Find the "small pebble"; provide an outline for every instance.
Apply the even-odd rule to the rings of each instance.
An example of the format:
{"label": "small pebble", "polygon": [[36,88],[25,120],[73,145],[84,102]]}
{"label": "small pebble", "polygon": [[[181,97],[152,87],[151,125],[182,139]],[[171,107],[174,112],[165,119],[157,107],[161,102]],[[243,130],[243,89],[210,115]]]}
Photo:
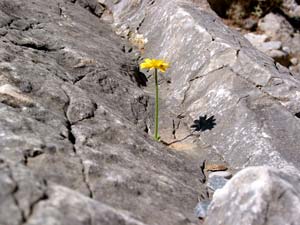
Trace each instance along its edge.
{"label": "small pebble", "polygon": [[298,59],[296,58],[291,58],[290,61],[293,65],[297,65],[298,63]]}
{"label": "small pebble", "polygon": [[31,82],[27,81],[22,81],[19,86],[19,87],[22,92],[29,93],[31,92],[33,88]]}
{"label": "small pebble", "polygon": [[216,176],[222,177],[228,179],[229,179],[233,176],[232,175],[229,171],[215,171],[217,172],[213,172],[209,174],[209,178],[213,178],[211,177]]}
{"label": "small pebble", "polygon": [[291,51],[289,47],[285,46],[281,48],[283,49],[282,50],[287,53],[290,53]]}

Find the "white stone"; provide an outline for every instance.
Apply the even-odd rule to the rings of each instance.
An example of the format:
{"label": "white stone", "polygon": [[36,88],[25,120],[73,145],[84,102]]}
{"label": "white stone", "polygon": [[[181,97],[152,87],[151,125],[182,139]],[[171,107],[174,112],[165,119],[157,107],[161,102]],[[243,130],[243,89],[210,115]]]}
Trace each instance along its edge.
{"label": "white stone", "polygon": [[294,57],[295,58],[291,58],[290,61],[292,64],[293,65],[297,65],[299,61],[298,59]]}
{"label": "white stone", "polygon": [[216,176],[222,177],[228,179],[230,179],[232,177],[232,173],[231,173],[228,171],[215,171],[217,172],[213,172],[209,174],[209,178],[213,178],[211,177]]}
{"label": "white stone", "polygon": [[260,45],[260,44],[265,42],[268,38],[268,36],[264,34],[262,34],[248,33],[244,35],[245,38],[249,41],[250,41],[251,44],[256,47],[256,46]]}

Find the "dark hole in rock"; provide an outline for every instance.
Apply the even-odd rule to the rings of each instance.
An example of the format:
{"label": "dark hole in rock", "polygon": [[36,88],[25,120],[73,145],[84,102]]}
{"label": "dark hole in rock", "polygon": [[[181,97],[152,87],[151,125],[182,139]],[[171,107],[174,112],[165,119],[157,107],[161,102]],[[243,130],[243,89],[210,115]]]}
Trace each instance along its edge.
{"label": "dark hole in rock", "polygon": [[300,112],[299,112],[294,115],[298,118],[300,118]]}
{"label": "dark hole in rock", "polygon": [[225,18],[227,17],[227,11],[229,8],[232,2],[232,0],[208,0],[208,2],[210,5],[210,6],[220,17]]}

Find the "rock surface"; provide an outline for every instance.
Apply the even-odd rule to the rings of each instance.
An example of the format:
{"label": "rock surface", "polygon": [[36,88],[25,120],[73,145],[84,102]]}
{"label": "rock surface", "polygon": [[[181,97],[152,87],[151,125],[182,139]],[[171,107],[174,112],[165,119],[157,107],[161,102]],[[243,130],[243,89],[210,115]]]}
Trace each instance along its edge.
{"label": "rock surface", "polygon": [[[73,1],[55,0],[51,1],[35,0],[31,1],[14,0],[0,2],[0,157],[9,167],[5,166],[1,172],[0,182],[1,188],[0,215],[1,225],[26,224],[140,224],[196,224],[197,220],[193,212],[199,196],[204,189],[199,179],[198,161],[186,155],[172,151],[161,144],[154,142],[146,131],[152,126],[153,110],[153,97],[145,93],[141,88],[145,83],[141,75],[137,76],[137,64],[134,52],[129,53],[130,45],[115,34],[109,25],[98,17],[107,11],[100,12],[100,5],[95,1]],[[14,173],[16,167],[22,181],[13,181],[7,174]],[[135,219],[131,219],[128,212],[132,214]]]}
{"label": "rock surface", "polygon": [[223,189],[220,189],[215,192],[211,205],[209,206],[208,215],[205,222],[206,225],[238,225],[242,224],[253,225],[272,225],[295,224],[299,224],[300,218],[299,210],[300,212],[300,178],[299,174],[290,174],[285,171],[272,168],[260,167],[250,167],[238,173],[227,183]]}
{"label": "rock surface", "polygon": [[[104,0],[61,0],[43,1],[1,0],[0,5],[0,213],[0,225],[29,224],[39,225],[50,224],[134,224],[165,225],[198,224],[194,211],[198,198],[207,199],[207,191],[204,184],[205,176],[203,165],[199,166],[199,160],[226,161],[235,170],[246,166],[265,164],[293,171],[300,167],[299,144],[300,83],[290,72],[256,49],[244,38],[224,25],[212,12],[204,0],[141,1],[131,0],[108,1]],[[163,144],[154,142],[151,137],[153,130],[153,81],[138,70],[140,55],[164,58],[172,64],[165,78],[160,80],[161,96],[160,130]],[[197,121],[194,132],[189,128]]]}
{"label": "rock surface", "polygon": [[286,15],[292,18],[295,18],[300,19],[300,5],[299,0],[283,0],[282,2],[282,6],[281,8]]}
{"label": "rock surface", "polygon": [[[288,56],[283,64],[279,59],[279,62],[288,67],[296,76],[300,77],[300,64],[296,61],[292,59],[300,60],[300,40],[299,27],[295,26],[294,28],[288,19],[282,15],[273,13],[270,13],[258,21],[258,29],[265,34],[262,35],[266,35],[268,40],[276,41],[280,41],[282,44],[282,49]],[[254,44],[258,49],[262,50],[259,47]],[[283,49],[289,49],[287,51]]]}
{"label": "rock surface", "polygon": [[98,224],[117,225],[115,224],[138,225],[145,224],[137,220],[130,214],[120,210],[116,210],[109,206],[98,202],[65,187],[50,183],[43,179],[36,177],[29,169],[24,166],[11,164],[1,159],[0,166],[0,184],[1,190],[0,197],[1,201],[0,208],[0,225],[14,225],[23,224],[34,225],[45,224],[43,225],[57,224],[72,225]]}
{"label": "rock surface", "polygon": [[[215,15],[208,13],[202,1],[194,3],[187,1],[167,1],[157,0],[151,4],[147,1],[142,1],[134,7],[131,0],[124,0],[111,8],[117,29],[129,29],[142,35],[147,41],[145,48],[146,56],[164,58],[170,62],[172,66],[167,75],[172,82],[165,87],[167,105],[175,114],[185,116],[190,124],[201,115],[215,116],[216,120],[216,125],[212,130],[201,133],[200,138],[203,142],[209,144],[233,166],[237,168],[253,165],[270,165],[276,167],[287,168],[300,167],[299,148],[300,140],[299,136],[300,122],[297,116],[300,108],[298,103],[300,99],[300,82],[288,70],[276,63],[264,54],[254,49],[249,42],[236,33],[225,27]],[[120,10],[124,8],[128,10]]]}

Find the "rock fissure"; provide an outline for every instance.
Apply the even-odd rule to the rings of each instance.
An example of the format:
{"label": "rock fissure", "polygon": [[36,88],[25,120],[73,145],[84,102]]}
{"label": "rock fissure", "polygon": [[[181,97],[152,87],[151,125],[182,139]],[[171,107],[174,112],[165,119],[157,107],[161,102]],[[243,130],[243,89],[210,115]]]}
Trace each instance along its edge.
{"label": "rock fissure", "polygon": [[[49,198],[46,192],[43,192],[43,193],[39,198],[32,202],[31,203],[29,207],[29,212],[27,217],[26,218],[26,222],[24,222],[24,225],[26,225],[28,221],[29,221],[33,214],[35,210],[35,209],[40,202],[47,201]],[[47,183],[45,179],[44,182],[45,187],[47,187]]]}
{"label": "rock fissure", "polygon": [[38,149],[26,149],[23,153],[24,161],[24,165],[27,166],[31,158],[35,158],[40,156],[41,155],[45,153],[42,150]]}
{"label": "rock fissure", "polygon": [[76,138],[74,134],[73,135],[72,126],[73,126],[69,118],[68,117],[67,112],[70,102],[70,97],[66,91],[64,91],[66,96],[68,97],[68,101],[66,104],[65,109],[64,107],[65,112],[66,124],[67,122],[66,127],[68,131],[68,139],[72,145],[72,148],[74,153],[78,158],[79,161],[81,165],[82,180],[86,187],[88,191],[88,195],[90,198],[94,198],[94,194],[88,179],[88,170],[87,172],[82,158],[77,150],[76,143]]}
{"label": "rock fissure", "polygon": [[[221,67],[214,69],[202,75],[198,75],[193,77],[194,78],[189,79],[188,84],[188,86],[185,91],[183,95],[183,98],[181,102],[181,105],[183,105],[186,100],[187,96],[188,93],[191,87],[193,81],[197,80],[206,76],[207,76],[212,73],[223,69],[229,66],[227,65],[222,65]],[[195,72],[195,74],[200,73],[204,66],[205,65],[201,66],[201,68]]]}
{"label": "rock fissure", "polygon": [[9,177],[14,184],[14,188],[11,193],[14,203],[18,209],[20,213],[21,217],[21,221],[20,221],[19,225],[26,224],[27,220],[27,218],[26,218],[24,210],[23,210],[17,197],[16,194],[19,190],[19,186],[16,180],[14,179],[12,171],[10,166],[7,165],[7,170],[8,168],[9,174],[8,172]]}
{"label": "rock fissure", "polygon": [[294,114],[280,101],[286,101],[289,99],[277,97],[273,96],[269,93],[268,92],[263,90],[263,86],[259,85],[247,78],[246,78],[237,72],[231,67],[228,68],[237,76],[252,86],[258,90],[262,93],[269,97],[275,102],[278,104],[279,104],[284,108],[290,113],[294,116]]}

